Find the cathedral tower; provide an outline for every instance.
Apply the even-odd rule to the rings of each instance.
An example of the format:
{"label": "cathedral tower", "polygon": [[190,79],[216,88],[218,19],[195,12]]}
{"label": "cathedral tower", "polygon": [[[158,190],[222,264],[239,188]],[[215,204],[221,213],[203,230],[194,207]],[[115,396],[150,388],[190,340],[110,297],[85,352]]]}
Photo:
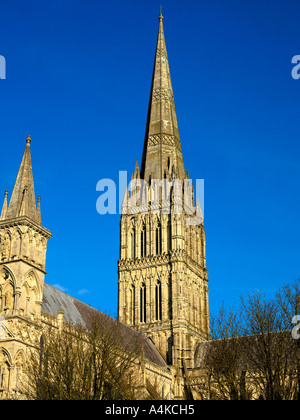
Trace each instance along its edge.
{"label": "cathedral tower", "polygon": [[[5,388],[5,382],[17,383],[17,379],[12,380],[8,376],[17,375],[17,367],[24,359],[25,347],[33,344],[33,338],[37,323],[40,319],[43,296],[47,242],[52,234],[41,225],[40,196],[36,204],[32,170],[30,145],[31,139],[28,135],[25,151],[10,200],[8,205],[8,194],[6,190],[0,220],[0,315],[4,329],[1,343],[9,353],[0,353],[0,391]],[[6,358],[13,358],[5,362]]]}
{"label": "cathedral tower", "polygon": [[194,197],[193,187],[185,170],[176,113],[165,40],[162,14],[160,14],[158,36],[141,168],[136,164],[131,184],[124,198],[120,227],[121,245],[118,265],[119,279],[119,290],[118,313],[119,320],[148,335],[153,341],[167,362],[178,367],[194,367],[194,351],[198,343],[209,338],[208,277],[206,266],[206,253],[205,234],[202,215],[199,203]]}

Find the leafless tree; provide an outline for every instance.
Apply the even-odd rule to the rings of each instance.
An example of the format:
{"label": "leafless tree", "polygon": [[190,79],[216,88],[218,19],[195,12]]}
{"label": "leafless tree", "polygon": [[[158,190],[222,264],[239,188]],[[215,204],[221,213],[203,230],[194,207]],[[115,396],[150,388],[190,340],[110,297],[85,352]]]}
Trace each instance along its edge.
{"label": "leafless tree", "polygon": [[[300,311],[300,279],[293,281],[293,283],[285,285],[281,288],[279,290],[276,295],[276,298],[280,307],[281,312],[284,325],[286,330],[289,330],[292,321],[296,316],[296,323],[300,322],[299,321]],[[291,357],[293,365],[296,366],[296,370],[295,375],[297,379],[295,381],[296,385],[295,386],[294,399],[300,400],[300,347],[299,330],[297,330],[297,326],[293,323],[293,329],[296,328],[296,333],[297,335],[294,339],[294,343],[296,348],[297,349],[291,352]]]}
{"label": "leafless tree", "polygon": [[65,323],[59,331],[50,327],[44,332],[39,351],[34,350],[29,353],[27,373],[24,378],[22,393],[27,399],[50,400],[98,400],[121,399],[135,399],[135,391],[134,368],[139,352],[139,344],[137,338],[135,343],[132,337],[128,338],[128,331],[124,331],[124,326],[108,316],[99,313],[90,318],[89,327],[75,326]]}
{"label": "leafless tree", "polygon": [[295,369],[294,360],[295,348],[290,331],[285,331],[281,310],[277,299],[268,299],[260,292],[255,292],[246,299],[242,299],[242,307],[244,316],[245,330],[243,336],[244,353],[248,366],[248,379],[251,383],[255,392],[255,396],[267,400],[288,400],[293,398],[294,391]]}
{"label": "leafless tree", "polygon": [[241,314],[237,309],[233,308],[226,310],[222,307],[217,316],[211,318],[211,337],[212,339],[206,347],[205,356],[203,362],[206,380],[200,385],[199,389],[204,386],[206,389],[201,389],[201,394],[211,399],[232,400],[238,400],[249,399],[251,394],[251,390],[247,388],[245,378],[245,369],[243,357],[243,349],[240,337],[242,330],[241,320],[240,318]]}
{"label": "leafless tree", "polygon": [[294,315],[300,315],[300,283],[297,281],[278,290],[273,298],[268,298],[259,291],[250,294],[245,298],[241,298],[241,304],[238,309],[220,310],[218,316],[212,317],[211,328],[211,341],[203,344],[204,354],[201,365],[204,379],[198,387],[198,393],[206,398],[215,399],[228,399],[232,400],[245,399],[284,400],[300,399],[300,377],[299,340],[293,340],[291,332],[292,327],[291,322]]}

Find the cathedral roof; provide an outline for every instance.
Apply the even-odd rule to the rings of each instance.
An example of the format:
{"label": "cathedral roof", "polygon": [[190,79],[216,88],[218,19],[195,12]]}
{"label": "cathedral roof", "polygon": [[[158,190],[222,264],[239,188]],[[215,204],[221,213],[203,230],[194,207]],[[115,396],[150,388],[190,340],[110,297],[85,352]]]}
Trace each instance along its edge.
{"label": "cathedral roof", "polygon": [[[108,315],[101,312],[63,292],[55,287],[45,283],[44,286],[43,296],[42,311],[57,317],[58,311],[63,310],[64,312],[64,320],[74,325],[81,325],[85,328],[87,326],[90,318],[95,314],[107,319]],[[122,341],[130,346],[131,343],[135,345],[137,344],[137,350],[140,351],[144,350],[144,356],[147,360],[160,366],[166,366],[166,363],[152,341],[144,335],[129,327],[123,324],[122,323],[119,332],[122,336]],[[114,318],[108,317],[113,322],[117,322]]]}

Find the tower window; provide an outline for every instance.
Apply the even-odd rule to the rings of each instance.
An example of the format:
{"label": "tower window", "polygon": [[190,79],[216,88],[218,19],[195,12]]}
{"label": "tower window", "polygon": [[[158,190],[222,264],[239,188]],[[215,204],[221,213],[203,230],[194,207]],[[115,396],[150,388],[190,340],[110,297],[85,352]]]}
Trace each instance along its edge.
{"label": "tower window", "polygon": [[135,244],[135,229],[134,229],[131,234],[131,258],[134,259],[135,257],[135,247],[136,249]]}
{"label": "tower window", "polygon": [[171,251],[172,247],[172,233],[171,224],[169,221],[168,225],[168,229],[167,233],[168,237],[168,251]]}
{"label": "tower window", "polygon": [[156,229],[156,255],[160,255],[162,251],[162,239],[161,226],[160,223]]}
{"label": "tower window", "polygon": [[155,288],[155,319],[159,321],[163,320],[162,319],[162,296],[161,283],[162,282],[158,281]]}
{"label": "tower window", "polygon": [[133,285],[132,288],[130,290],[130,320],[131,324],[135,325],[135,288]]}
{"label": "tower window", "polygon": [[10,367],[7,362],[4,365],[0,367],[0,389],[7,389],[10,381]]}
{"label": "tower window", "polygon": [[146,321],[146,288],[145,284],[143,284],[140,289],[140,321],[141,323],[145,323]]}
{"label": "tower window", "polygon": [[145,224],[141,233],[141,256],[142,258],[146,256],[146,227]]}

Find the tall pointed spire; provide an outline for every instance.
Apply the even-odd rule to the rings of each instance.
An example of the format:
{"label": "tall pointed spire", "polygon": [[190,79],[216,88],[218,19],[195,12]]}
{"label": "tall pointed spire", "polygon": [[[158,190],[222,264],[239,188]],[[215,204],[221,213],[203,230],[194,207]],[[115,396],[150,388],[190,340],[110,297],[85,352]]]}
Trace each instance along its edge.
{"label": "tall pointed spire", "polygon": [[175,173],[177,178],[184,179],[185,173],[179,133],[173,93],[163,26],[163,15],[160,11],[159,22],[159,29],[153,73],[148,115],[141,169],[141,177],[148,182],[150,178],[153,179],[162,179],[169,173]]}
{"label": "tall pointed spire", "polygon": [[30,147],[31,139],[28,135],[26,142],[26,146],[21,165],[16,180],[8,209],[6,213],[5,219],[10,219],[22,216],[28,217],[39,224],[39,218],[36,206],[34,186],[31,159],[31,152]]}

